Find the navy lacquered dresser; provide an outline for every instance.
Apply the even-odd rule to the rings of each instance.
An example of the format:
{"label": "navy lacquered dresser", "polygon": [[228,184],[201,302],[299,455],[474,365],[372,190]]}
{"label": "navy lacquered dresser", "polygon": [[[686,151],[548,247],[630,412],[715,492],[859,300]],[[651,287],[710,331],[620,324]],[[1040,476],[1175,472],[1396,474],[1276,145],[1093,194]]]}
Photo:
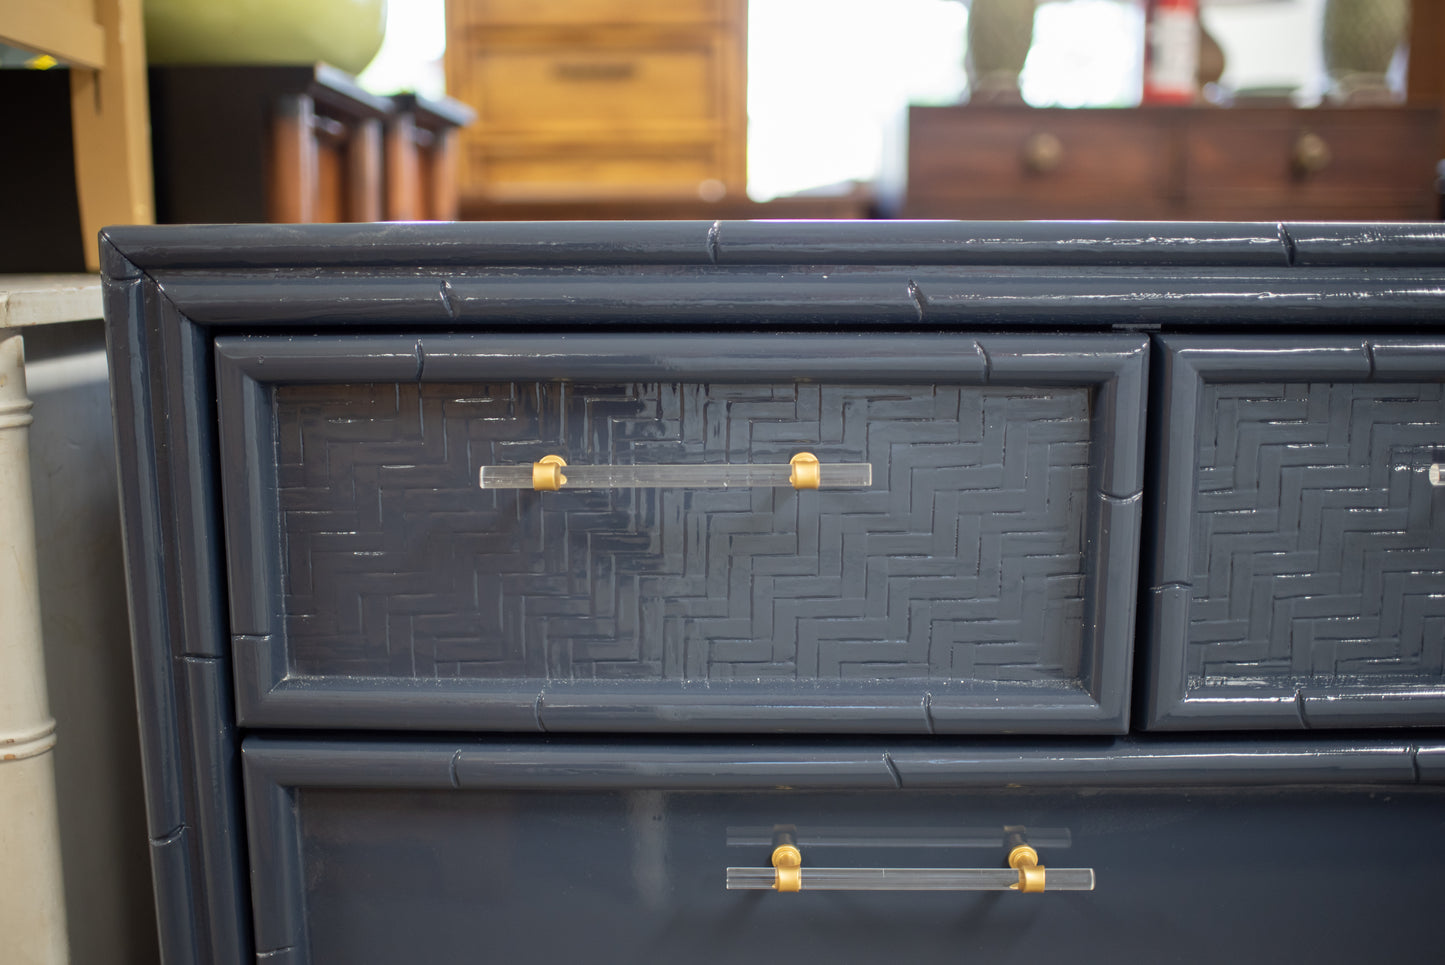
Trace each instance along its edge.
{"label": "navy lacquered dresser", "polygon": [[1439,954],[1437,874],[1445,849],[1445,233],[1430,225],[814,223],[125,227],[105,234],[107,304],[155,881],[166,962],[751,962],[778,953],[801,960],[942,962],[982,953],[1000,961],[1428,960]]}

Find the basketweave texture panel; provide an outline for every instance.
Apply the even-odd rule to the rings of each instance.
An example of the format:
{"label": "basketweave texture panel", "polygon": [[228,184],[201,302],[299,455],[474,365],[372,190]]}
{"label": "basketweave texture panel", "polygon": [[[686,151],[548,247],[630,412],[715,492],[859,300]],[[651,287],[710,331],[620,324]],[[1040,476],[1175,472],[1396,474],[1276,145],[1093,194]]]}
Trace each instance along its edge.
{"label": "basketweave texture panel", "polygon": [[[532,383],[279,385],[272,400],[278,443],[277,491],[283,531],[285,633],[296,672],[414,677],[720,681],[799,679],[921,679],[1074,683],[1082,677],[1093,397],[1088,387],[743,385]],[[868,490],[678,489],[537,492],[479,490],[479,466],[524,464],[556,452],[571,464],[784,463],[802,449],[826,462],[871,462],[874,482]]]}
{"label": "basketweave texture panel", "polygon": [[1201,384],[1196,428],[1198,444],[1191,548],[1192,598],[1189,613],[1188,670],[1191,686],[1255,685],[1264,680],[1288,687],[1333,687],[1372,684],[1445,682],[1445,491],[1429,484],[1428,467],[1445,453],[1445,387],[1439,382],[1205,382]]}

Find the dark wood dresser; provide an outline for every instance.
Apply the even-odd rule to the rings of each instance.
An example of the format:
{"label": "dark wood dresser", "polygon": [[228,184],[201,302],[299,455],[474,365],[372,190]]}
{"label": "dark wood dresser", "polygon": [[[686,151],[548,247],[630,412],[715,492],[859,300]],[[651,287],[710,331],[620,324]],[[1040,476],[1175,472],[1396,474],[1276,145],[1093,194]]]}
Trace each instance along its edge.
{"label": "dark wood dresser", "polygon": [[457,101],[421,98],[413,95],[379,96],[362,89],[355,78],[326,64],[266,66],[226,65],[155,67],[149,73],[152,142],[156,171],[157,219],[164,223],[321,223],[456,218],[456,130],[472,121],[471,111]]}
{"label": "dark wood dresser", "polygon": [[106,298],[152,851],[166,963],[229,963],[814,961],[1420,961],[1438,954],[1438,873],[1445,845],[1445,229],[1423,224],[690,223],[118,228],[105,234]]}
{"label": "dark wood dresser", "polygon": [[1366,108],[1143,108],[1120,110],[1075,110],[963,106],[911,108],[909,118],[907,195],[903,217],[938,218],[1277,220],[1417,220],[1440,216],[1434,169],[1440,158],[1440,112],[1432,107]]}

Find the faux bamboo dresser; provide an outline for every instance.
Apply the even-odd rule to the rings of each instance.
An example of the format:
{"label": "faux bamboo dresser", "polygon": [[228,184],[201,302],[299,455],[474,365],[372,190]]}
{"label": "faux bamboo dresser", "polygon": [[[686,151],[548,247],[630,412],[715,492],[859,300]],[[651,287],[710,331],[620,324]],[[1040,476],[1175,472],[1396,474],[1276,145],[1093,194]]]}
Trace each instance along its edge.
{"label": "faux bamboo dresser", "polygon": [[105,235],[107,305],[154,870],[167,963],[798,961],[1420,961],[1439,955],[1438,874],[1445,850],[1445,233],[1433,225],[862,223],[727,223],[128,227]]}

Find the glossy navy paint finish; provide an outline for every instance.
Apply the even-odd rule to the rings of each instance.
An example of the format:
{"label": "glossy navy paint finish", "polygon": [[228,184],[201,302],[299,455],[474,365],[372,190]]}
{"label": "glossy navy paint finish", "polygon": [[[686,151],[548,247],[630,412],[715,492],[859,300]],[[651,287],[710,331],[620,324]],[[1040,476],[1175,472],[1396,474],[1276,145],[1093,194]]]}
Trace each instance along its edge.
{"label": "glossy navy paint finish", "polygon": [[[1141,499],[1146,339],[1127,335],[983,336],[417,336],[219,338],[216,343],[231,607],[243,725],[450,730],[1008,733],[1123,732],[1132,637]],[[876,483],[863,493],[480,494],[475,483],[480,464],[562,454],[570,463],[779,462],[804,449],[827,461],[872,461]]]}
{"label": "glossy navy paint finish", "polygon": [[1143,622],[1150,671],[1142,714],[1154,729],[1320,728],[1445,725],[1445,491],[1429,484],[1428,468],[1445,457],[1445,338],[1354,338],[1170,335],[1158,337],[1156,437],[1157,535],[1152,541]]}
{"label": "glossy navy paint finish", "polygon": [[[1005,765],[997,752],[887,745],[788,744],[708,747],[562,742],[383,745],[251,738],[245,748],[258,944],[295,963],[477,960],[630,962],[656,957],[701,962],[748,962],[771,956],[863,963],[903,954],[911,961],[946,962],[971,953],[1002,961],[1132,959],[1158,961],[1428,959],[1436,950],[1434,870],[1445,855],[1445,817],[1438,794],[1415,786],[1409,746],[1261,744],[1256,751],[1278,765],[1254,787],[1214,787],[1226,776],[1187,745],[1117,746],[1096,758],[1097,787],[1077,771],[1078,748],[1021,747]],[[1004,867],[1011,829],[1035,845],[1046,868],[1093,868],[1097,888],[1083,893],[742,893],[723,890],[725,867],[767,867],[776,828],[792,833],[809,867]],[[1373,786],[1311,784],[1335,766],[1349,781],[1382,780]],[[1127,759],[1139,767],[1123,785],[1110,765]]]}
{"label": "glossy navy paint finish", "polygon": [[[1443,328],[1445,233],[1438,225],[682,224],[207,226],[111,229],[102,240],[132,621],[163,958],[167,963],[291,961],[308,946],[275,941],[277,922],[306,920],[303,907],[280,913],[248,888],[247,844],[289,852],[265,814],[242,820],[237,708],[270,672],[258,658],[275,648],[266,636],[232,634],[216,416],[215,339],[264,336],[352,338],[358,365],[369,355],[368,336],[520,333],[551,336],[625,333],[953,335],[1086,332],[1289,333],[1371,339],[1435,337]],[[1110,794],[1161,794],[1158,809],[1132,809],[1124,796],[1062,797],[1049,813],[1067,824],[1072,807],[1144,825],[1163,814],[1173,837],[1148,838],[1150,852],[1198,858],[1225,839],[1286,825],[1315,829],[1310,837],[1360,842],[1385,824],[1429,840],[1434,826],[1417,810],[1384,811],[1369,794],[1422,796],[1437,815],[1445,757],[1433,731],[1415,729],[1408,738],[1353,742],[1312,733],[1287,750],[1247,732],[1194,738],[1183,755],[1156,755],[1149,740],[1006,738],[922,741],[871,759],[866,780],[846,763],[858,745],[840,738],[778,739],[778,771],[814,768],[824,782],[838,765],[880,796],[939,774],[951,793],[1026,781],[1128,786]],[[420,801],[392,800],[382,814],[428,808],[474,768],[484,790],[456,792],[455,800],[497,794],[506,761],[443,744],[395,744],[380,730],[366,741],[287,750],[300,773],[274,776],[275,787],[311,787],[349,771],[358,780],[385,747],[389,781],[421,780]],[[595,743],[572,745],[569,765],[550,771],[526,760],[553,742],[539,735],[523,741],[514,767],[584,794],[619,786],[663,794],[684,774],[706,795],[720,770],[736,773],[713,741],[632,738],[599,759]],[[1323,960],[1382,931],[1377,919],[1330,910],[1351,870],[1378,868],[1373,851],[1353,845],[1328,860],[1325,849],[1289,855],[1311,873],[1253,898],[1245,913],[1283,902],[1277,919],[1301,924],[1267,934],[1261,914],[1243,929],[1284,958],[1294,958],[1281,936],[1296,935]],[[1209,897],[1196,906],[1170,905],[1145,918],[1170,922],[1181,955],[1202,947],[1222,904]],[[1182,774],[1236,808],[1209,828],[1178,820],[1188,809],[1175,794]],[[1379,722],[1380,705],[1330,694],[1336,718],[1351,727]],[[328,790],[334,815],[365,808],[365,794]],[[1082,927],[1126,932],[1137,916],[1118,905],[1118,912]],[[378,696],[365,686],[327,699],[354,700],[358,724]],[[1339,796],[1283,791],[1302,773],[1306,784],[1340,784]],[[445,804],[463,836],[481,833],[462,808]],[[1173,872],[1135,900],[1162,902]],[[354,861],[356,837],[340,835],[334,854]],[[1262,829],[1258,802],[1283,801]],[[403,847],[392,870],[419,867]],[[1212,896],[1239,887],[1219,872]],[[330,892],[331,912],[347,909],[345,892]],[[341,750],[364,744],[365,765]],[[774,783],[735,792],[751,800]],[[1434,923],[1430,912],[1403,920]]]}

